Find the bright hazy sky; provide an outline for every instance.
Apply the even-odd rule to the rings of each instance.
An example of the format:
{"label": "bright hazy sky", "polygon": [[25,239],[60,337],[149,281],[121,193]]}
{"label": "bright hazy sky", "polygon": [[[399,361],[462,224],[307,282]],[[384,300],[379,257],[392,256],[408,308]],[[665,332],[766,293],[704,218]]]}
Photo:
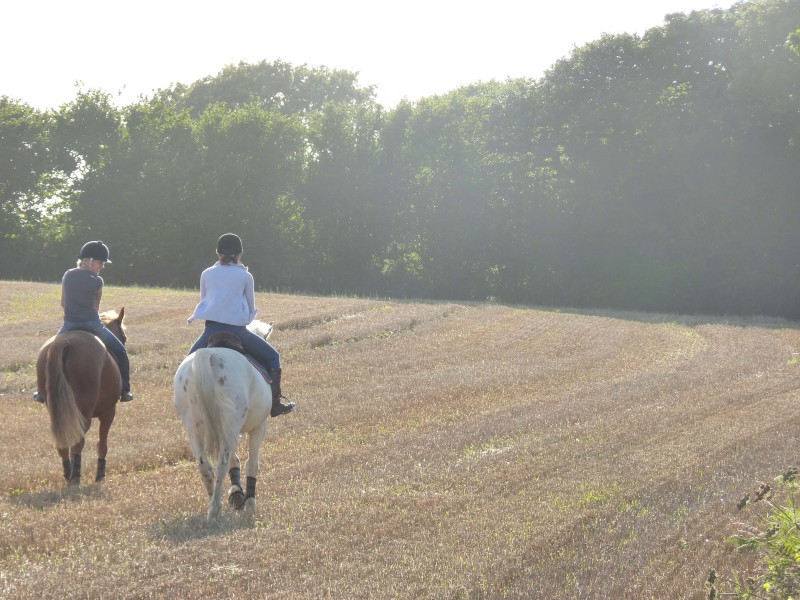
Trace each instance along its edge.
{"label": "bright hazy sky", "polygon": [[216,74],[227,64],[283,60],[297,67],[304,64],[358,72],[360,86],[376,85],[377,101],[391,109],[403,96],[412,101],[472,83],[516,77],[539,78],[555,61],[605,33],[639,33],[663,23],[665,14],[733,5],[732,1],[698,0],[439,0],[241,0],[227,3],[202,0],[139,0],[131,3],[117,0],[12,0],[1,7],[3,23],[0,33],[0,96],[6,95],[39,108],[56,107],[75,98],[79,81],[84,89],[97,88],[116,96],[118,105],[132,102],[140,95],[151,96],[154,90]]}

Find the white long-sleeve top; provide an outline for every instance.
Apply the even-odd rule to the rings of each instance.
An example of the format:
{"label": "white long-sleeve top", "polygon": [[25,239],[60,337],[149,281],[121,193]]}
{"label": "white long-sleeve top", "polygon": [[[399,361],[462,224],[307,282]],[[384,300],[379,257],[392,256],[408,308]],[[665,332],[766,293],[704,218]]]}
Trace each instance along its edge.
{"label": "white long-sleeve top", "polygon": [[243,264],[222,264],[218,262],[201,272],[200,285],[201,300],[188,320],[188,324],[197,319],[214,321],[231,325],[243,326],[249,324],[255,317],[258,311],[254,304],[254,278]]}

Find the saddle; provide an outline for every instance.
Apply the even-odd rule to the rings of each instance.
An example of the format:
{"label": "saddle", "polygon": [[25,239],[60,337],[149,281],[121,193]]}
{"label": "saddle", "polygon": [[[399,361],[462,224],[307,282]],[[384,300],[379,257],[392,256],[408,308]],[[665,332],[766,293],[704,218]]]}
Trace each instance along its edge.
{"label": "saddle", "polygon": [[240,338],[235,334],[228,332],[218,332],[210,335],[207,346],[209,348],[227,348],[236,351],[243,355],[262,376],[268,384],[272,385],[272,380],[264,366],[252,356],[246,352]]}
{"label": "saddle", "polygon": [[74,331],[82,331],[90,334],[102,340],[98,335],[96,330],[88,326],[77,326],[64,333],[68,333]]}
{"label": "saddle", "polygon": [[208,342],[207,347],[211,348],[218,347],[222,347],[231,349],[245,355],[246,353],[239,337],[233,333],[225,332],[220,332],[210,335]]}

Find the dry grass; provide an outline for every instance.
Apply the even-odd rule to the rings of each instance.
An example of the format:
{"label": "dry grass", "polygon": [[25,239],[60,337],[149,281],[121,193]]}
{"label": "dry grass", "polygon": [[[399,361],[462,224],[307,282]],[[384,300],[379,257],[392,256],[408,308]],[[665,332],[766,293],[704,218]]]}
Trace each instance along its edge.
{"label": "dry grass", "polygon": [[[125,306],[136,402],[121,406],[110,436],[107,482],[65,490],[43,407],[29,401],[38,347],[59,324],[58,285],[3,281],[0,285],[0,457],[0,596],[12,598],[267,598],[701,598],[708,569],[749,568],[749,558],[734,554],[723,540],[736,529],[738,499],[758,480],[770,478],[796,461],[794,442],[800,432],[800,331],[786,323],[762,327],[696,322],[691,325],[503,307],[258,294],[263,317],[275,321],[274,342],[283,355],[286,394],[299,403],[299,412],[272,422],[264,445],[257,512],[249,519],[225,509],[218,523],[205,522],[206,496],[172,405],[171,384],[175,369],[201,328],[184,323],[198,297],[194,291],[106,287],[103,309]],[[96,424],[84,452],[84,471],[93,473]]]}

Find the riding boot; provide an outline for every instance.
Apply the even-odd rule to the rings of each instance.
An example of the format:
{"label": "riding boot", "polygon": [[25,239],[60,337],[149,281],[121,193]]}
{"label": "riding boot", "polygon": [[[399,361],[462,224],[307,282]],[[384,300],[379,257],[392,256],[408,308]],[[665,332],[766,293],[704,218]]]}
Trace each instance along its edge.
{"label": "riding boot", "polygon": [[280,401],[282,397],[281,386],[281,368],[273,369],[268,369],[268,373],[272,381],[271,385],[273,401],[270,416],[275,417],[292,412],[295,408],[295,403],[290,401],[286,404],[282,404]]}
{"label": "riding boot", "polygon": [[122,384],[121,402],[129,402],[135,399],[130,390],[130,366],[127,352],[122,352],[116,356],[120,372]]}

